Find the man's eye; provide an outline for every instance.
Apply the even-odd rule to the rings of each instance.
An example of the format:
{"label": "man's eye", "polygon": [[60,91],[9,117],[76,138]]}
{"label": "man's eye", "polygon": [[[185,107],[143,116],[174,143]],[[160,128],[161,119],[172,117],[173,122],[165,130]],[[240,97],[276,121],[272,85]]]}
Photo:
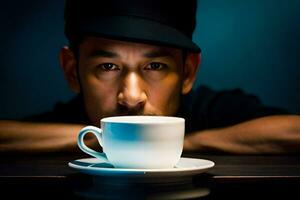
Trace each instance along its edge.
{"label": "man's eye", "polygon": [[119,70],[119,67],[117,65],[110,63],[104,63],[98,66],[102,69],[102,70],[107,71]]}
{"label": "man's eye", "polygon": [[154,62],[153,62],[149,64],[144,68],[147,70],[161,70],[166,67],[166,65],[162,63]]}

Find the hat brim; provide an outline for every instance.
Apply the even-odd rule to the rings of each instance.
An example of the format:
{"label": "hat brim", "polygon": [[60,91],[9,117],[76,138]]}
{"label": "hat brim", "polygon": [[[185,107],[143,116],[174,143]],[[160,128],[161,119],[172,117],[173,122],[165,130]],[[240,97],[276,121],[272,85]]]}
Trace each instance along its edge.
{"label": "hat brim", "polygon": [[104,16],[86,19],[82,19],[77,26],[77,30],[81,33],[94,35],[108,38],[125,40],[159,45],[163,45],[186,50],[196,53],[198,53],[201,51],[198,45],[193,42],[190,38],[176,29],[171,27],[155,21],[137,17],[131,16],[123,16]]}

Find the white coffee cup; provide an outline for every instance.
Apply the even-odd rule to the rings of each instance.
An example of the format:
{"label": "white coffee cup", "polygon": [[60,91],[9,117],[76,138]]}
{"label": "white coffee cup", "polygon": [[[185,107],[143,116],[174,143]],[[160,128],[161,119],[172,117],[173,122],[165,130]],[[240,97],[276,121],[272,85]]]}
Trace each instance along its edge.
{"label": "white coffee cup", "polygon": [[[85,127],[79,132],[78,139],[78,145],[82,151],[92,156],[108,162],[117,168],[155,169],[172,168],[176,165],[180,158],[182,153],[183,147],[185,127],[185,121],[183,118],[162,116],[119,116],[115,117],[110,117],[101,119],[101,129],[94,126],[89,126]],[[83,139],[85,135],[90,132],[95,135],[103,149],[103,153],[98,152],[86,146]]]}

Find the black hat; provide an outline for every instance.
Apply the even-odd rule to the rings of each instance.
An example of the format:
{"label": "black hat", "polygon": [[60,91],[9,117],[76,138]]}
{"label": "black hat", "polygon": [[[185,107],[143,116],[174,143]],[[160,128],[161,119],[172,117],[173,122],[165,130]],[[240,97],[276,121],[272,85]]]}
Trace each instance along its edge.
{"label": "black hat", "polygon": [[195,28],[196,18],[197,0],[66,0],[65,9],[65,33],[67,38],[71,40],[82,35],[92,35],[115,39],[119,39],[124,40],[163,45],[175,47],[188,50],[194,52],[200,52],[200,48],[192,41],[192,35]]}

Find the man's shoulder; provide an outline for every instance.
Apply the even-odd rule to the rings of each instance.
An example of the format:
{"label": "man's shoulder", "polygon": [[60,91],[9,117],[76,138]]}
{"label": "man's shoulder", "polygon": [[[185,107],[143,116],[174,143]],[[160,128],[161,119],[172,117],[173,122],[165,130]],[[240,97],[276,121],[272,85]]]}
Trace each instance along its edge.
{"label": "man's shoulder", "polygon": [[76,95],[68,101],[66,102],[57,102],[52,110],[37,114],[25,117],[23,120],[27,121],[42,122],[47,122],[68,123],[87,123],[88,121],[88,117],[87,117],[84,109],[84,105],[82,99],[80,95]]}
{"label": "man's shoulder", "polygon": [[258,96],[248,93],[243,90],[239,88],[229,89],[215,90],[210,87],[206,86],[201,86],[196,88],[183,98],[182,104],[181,113],[184,113],[185,118],[189,119],[191,128],[203,129],[223,127],[228,126],[252,119],[265,116],[281,114],[288,114],[288,111],[281,108],[273,107],[264,105]]}
{"label": "man's shoulder", "polygon": [[264,104],[258,96],[252,93],[249,93],[244,90],[240,88],[227,89],[223,89],[217,90],[207,86],[199,86],[191,91],[184,99],[185,103],[190,105],[193,108],[198,108],[209,109],[212,111],[219,111],[217,110],[223,111],[230,110],[232,113],[232,109],[239,111],[241,109],[262,108],[266,108],[273,109],[279,113],[288,113],[288,111],[282,108],[269,106]]}

